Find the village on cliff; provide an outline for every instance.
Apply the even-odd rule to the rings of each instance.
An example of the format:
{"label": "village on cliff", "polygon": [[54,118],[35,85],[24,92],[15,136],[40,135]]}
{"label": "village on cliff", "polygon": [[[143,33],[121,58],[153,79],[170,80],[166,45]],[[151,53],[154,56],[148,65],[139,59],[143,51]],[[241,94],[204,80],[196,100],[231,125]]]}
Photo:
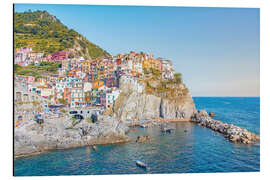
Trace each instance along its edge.
{"label": "village on cliff", "polygon": [[[37,77],[26,75],[21,75],[15,74],[15,84],[18,83],[28,92],[35,94],[47,100],[48,104],[61,104],[71,108],[96,107],[102,108],[104,109],[112,107],[121,92],[120,88],[120,82],[124,83],[127,82],[132,83],[135,88],[138,92],[142,92],[144,88],[142,83],[139,83],[149,71],[154,70],[159,71],[162,79],[171,81],[175,80],[175,74],[173,66],[170,60],[165,60],[161,58],[154,58],[153,54],[137,53],[132,51],[128,54],[119,54],[113,57],[102,57],[94,59],[87,59],[78,55],[71,51],[61,51],[45,56],[39,52],[33,52],[31,47],[22,47],[15,50],[14,59],[14,63],[22,67],[31,65],[34,66],[39,66],[47,62],[54,63],[59,63],[58,74],[42,74],[42,76]],[[15,101],[30,101],[34,96],[31,97],[18,91],[15,95]]]}

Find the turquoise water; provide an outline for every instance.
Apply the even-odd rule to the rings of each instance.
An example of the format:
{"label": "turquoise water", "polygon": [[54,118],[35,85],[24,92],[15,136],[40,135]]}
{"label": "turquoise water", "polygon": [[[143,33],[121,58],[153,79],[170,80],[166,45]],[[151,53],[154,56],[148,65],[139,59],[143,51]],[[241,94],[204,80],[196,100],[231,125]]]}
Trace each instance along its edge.
{"label": "turquoise water", "polygon": [[[131,174],[154,173],[189,173],[224,172],[247,172],[260,170],[260,145],[245,145],[235,144],[228,141],[222,135],[203,127],[188,122],[176,123],[176,130],[169,134],[162,133],[158,127],[146,128],[138,128],[128,134],[133,138],[133,142],[127,144],[99,146],[97,152],[93,151],[88,147],[84,147],[65,150],[56,150],[49,153],[26,158],[17,159],[14,164],[14,176],[33,176],[56,175],[79,175],[102,174]],[[259,135],[260,98],[216,98],[194,97],[197,109],[204,109],[218,113],[215,119],[245,127]],[[151,135],[155,140],[149,143],[139,144],[134,142],[137,135]],[[136,166],[135,161],[140,160],[146,163],[149,168],[145,170]]]}

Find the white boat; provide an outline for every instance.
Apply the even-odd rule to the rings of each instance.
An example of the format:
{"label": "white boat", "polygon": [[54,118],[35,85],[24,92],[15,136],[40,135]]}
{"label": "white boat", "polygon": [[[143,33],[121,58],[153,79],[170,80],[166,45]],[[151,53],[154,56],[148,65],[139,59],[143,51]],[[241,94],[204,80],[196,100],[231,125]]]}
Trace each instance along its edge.
{"label": "white boat", "polygon": [[161,131],[164,132],[170,132],[176,128],[171,125],[169,125],[165,124],[167,125],[163,124],[161,126]]}
{"label": "white boat", "polygon": [[136,161],[136,165],[140,167],[145,168],[147,167],[146,164],[141,161],[137,160]]}

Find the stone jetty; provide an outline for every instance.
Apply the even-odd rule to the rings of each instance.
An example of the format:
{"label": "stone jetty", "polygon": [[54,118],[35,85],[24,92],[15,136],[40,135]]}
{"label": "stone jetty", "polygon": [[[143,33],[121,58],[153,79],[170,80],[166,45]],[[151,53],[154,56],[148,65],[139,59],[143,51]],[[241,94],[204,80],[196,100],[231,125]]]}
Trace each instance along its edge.
{"label": "stone jetty", "polygon": [[259,141],[259,136],[258,136],[251,132],[246,129],[230,124],[224,123],[220,121],[212,119],[209,115],[205,110],[201,110],[194,114],[194,115],[191,119],[191,121],[196,123],[197,124],[211,129],[217,132],[224,134],[225,137],[229,140],[233,142],[237,142],[245,144],[250,144],[255,143]]}

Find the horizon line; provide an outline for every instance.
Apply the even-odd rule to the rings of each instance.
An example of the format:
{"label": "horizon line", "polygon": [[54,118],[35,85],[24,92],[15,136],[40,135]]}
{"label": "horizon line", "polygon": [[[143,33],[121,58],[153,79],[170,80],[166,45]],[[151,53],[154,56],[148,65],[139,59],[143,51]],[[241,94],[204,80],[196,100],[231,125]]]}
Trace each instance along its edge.
{"label": "horizon line", "polygon": [[255,97],[253,98],[257,97],[261,97],[259,96],[191,96],[194,97]]}

